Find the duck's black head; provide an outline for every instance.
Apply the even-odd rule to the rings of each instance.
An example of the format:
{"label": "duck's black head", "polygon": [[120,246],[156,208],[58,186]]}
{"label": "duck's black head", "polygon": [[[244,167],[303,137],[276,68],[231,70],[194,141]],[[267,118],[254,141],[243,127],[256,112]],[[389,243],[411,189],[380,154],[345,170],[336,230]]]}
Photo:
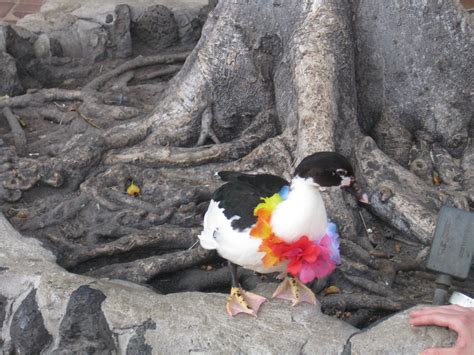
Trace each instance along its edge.
{"label": "duck's black head", "polygon": [[360,190],[357,185],[356,182],[353,168],[347,158],[340,154],[335,152],[318,152],[303,159],[300,164],[296,167],[294,175],[306,179],[310,178],[317,184],[322,187],[340,187],[353,194],[362,202],[368,203],[367,195]]}

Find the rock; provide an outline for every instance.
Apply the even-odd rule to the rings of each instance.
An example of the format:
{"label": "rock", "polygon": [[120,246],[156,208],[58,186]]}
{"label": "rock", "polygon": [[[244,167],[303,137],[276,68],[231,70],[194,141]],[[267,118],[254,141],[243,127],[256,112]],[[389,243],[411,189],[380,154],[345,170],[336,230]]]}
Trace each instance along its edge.
{"label": "rock", "polygon": [[149,46],[155,49],[163,49],[175,44],[178,40],[178,27],[173,12],[166,7],[161,5],[155,5],[149,7],[144,10],[141,16],[132,22],[131,31],[133,41],[138,41],[147,46]]}
{"label": "rock", "polygon": [[9,25],[4,28],[5,38],[5,45],[7,53],[14,57],[15,59],[23,64],[25,64],[34,58],[33,44],[36,40],[37,36],[32,33],[26,29],[19,26]]}
{"label": "rock", "polygon": [[[8,301],[6,297],[0,295],[0,324],[4,325],[3,324],[4,321],[6,316],[6,310],[8,305]],[[4,347],[3,346],[3,341],[0,337],[0,348]]]}
{"label": "rock", "polygon": [[129,5],[118,5],[115,9],[115,18],[111,13],[107,19],[105,27],[108,33],[108,47],[109,57],[125,58],[130,56],[132,53],[132,42],[130,30],[131,21]]}
{"label": "rock", "polygon": [[5,52],[0,51],[0,96],[7,95],[11,96],[18,95],[24,92],[24,89],[21,83],[19,78],[15,59],[10,55]]}
{"label": "rock", "polygon": [[450,347],[454,345],[456,338],[456,333],[441,327],[411,327],[408,322],[409,317],[408,314],[413,308],[399,313],[374,325],[368,329],[354,335],[350,339],[348,343],[352,355],[391,354],[417,354],[426,348],[435,347]]}
{"label": "rock", "polygon": [[[138,0],[124,6],[121,0],[106,0],[98,2],[94,0],[86,0],[79,3],[75,0],[61,1],[49,0],[43,5],[40,13],[31,14],[19,20],[17,24],[36,34],[46,34],[50,39],[50,51],[53,56],[68,56],[74,58],[89,58],[94,61],[101,60],[104,56],[122,58],[132,55],[132,44],[130,30],[131,21],[138,26],[137,36],[141,38],[147,47],[150,40],[154,50],[165,48],[179,41],[183,43],[195,43],[199,38],[203,22],[201,18],[204,7],[208,12],[207,0],[183,0],[178,2],[166,0]],[[46,42],[41,41],[40,55],[44,54]]]}
{"label": "rock", "polygon": [[126,350],[126,354],[135,354],[152,355],[152,347],[146,343],[145,334],[148,329],[156,329],[156,323],[151,321],[147,321],[142,325],[136,327],[136,334],[130,338]]}
{"label": "rock", "polygon": [[51,49],[50,39],[49,38],[46,34],[42,33],[38,37],[33,46],[35,55],[37,58],[48,58],[52,56]]}
{"label": "rock", "polygon": [[38,308],[38,305],[35,298],[36,294],[36,290],[32,289],[16,310],[12,318],[12,322],[10,326],[10,334],[13,346],[18,354],[39,354],[53,339],[46,329],[44,324],[44,320],[41,313]]}
{"label": "rock", "polygon": [[112,354],[115,348],[111,332],[100,306],[106,297],[102,292],[85,285],[72,292],[62,321],[59,330],[60,342],[54,354],[88,353],[99,352],[105,354]]}
{"label": "rock", "polygon": [[6,26],[4,26],[0,25],[0,52],[6,52]]}

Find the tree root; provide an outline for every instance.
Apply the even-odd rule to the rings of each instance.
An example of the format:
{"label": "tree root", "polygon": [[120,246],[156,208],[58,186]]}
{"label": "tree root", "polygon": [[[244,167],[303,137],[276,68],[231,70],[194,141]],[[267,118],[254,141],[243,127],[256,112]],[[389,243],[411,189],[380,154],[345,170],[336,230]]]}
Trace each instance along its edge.
{"label": "tree root", "polygon": [[190,166],[201,165],[213,162],[222,162],[235,160],[247,154],[261,143],[277,133],[273,124],[273,116],[268,112],[263,112],[257,116],[252,124],[242,134],[242,138],[232,142],[209,146],[190,148],[164,147],[157,147],[151,152],[146,148],[139,147],[126,150],[120,153],[112,153],[107,155],[104,160],[104,164],[123,164],[130,163],[143,166],[179,166],[183,167]]}
{"label": "tree root", "polygon": [[362,173],[361,177],[366,181],[365,185],[368,187],[371,206],[370,210],[389,224],[403,233],[426,245],[430,244],[436,220],[436,215],[442,204],[448,204],[467,208],[467,201],[458,200],[427,185],[408,171],[404,169],[378,149],[371,138],[366,137],[360,143],[356,151],[357,164]]}
{"label": "tree root", "polygon": [[41,106],[48,102],[57,101],[82,101],[84,98],[84,93],[80,91],[76,90],[67,90],[54,88],[54,89],[31,90],[26,94],[21,96],[10,97],[8,96],[0,97],[0,107],[4,107],[8,106],[12,108],[26,107],[37,106]]}
{"label": "tree root", "polygon": [[26,231],[33,231],[57,224],[63,222],[76,216],[82,208],[83,208],[89,203],[89,199],[86,195],[82,194],[75,198],[69,199],[49,209],[46,213],[32,217],[19,227],[20,229]]}
{"label": "tree root", "polygon": [[183,52],[183,53],[163,55],[158,55],[147,57],[139,56],[119,66],[113,70],[103,74],[92,81],[83,88],[83,90],[90,91],[97,91],[109,81],[115,77],[120,75],[126,72],[140,67],[161,64],[172,64],[178,62],[184,62],[190,53],[188,52]]}
{"label": "tree root", "polygon": [[134,76],[134,81],[140,82],[154,79],[165,76],[172,75],[178,72],[183,67],[180,65],[170,65],[168,67],[149,72],[145,73],[136,73]]}
{"label": "tree root", "polygon": [[168,273],[180,270],[205,263],[210,261],[216,257],[215,251],[210,251],[198,247],[190,250],[156,256],[151,257],[127,263],[109,265],[87,273],[88,276],[99,277],[116,278],[138,283],[145,283],[157,276],[161,274]]}
{"label": "tree root", "polygon": [[19,155],[24,155],[26,152],[27,143],[26,136],[18,120],[9,107],[4,107],[2,112],[7,121],[10,126],[16,150]]}
{"label": "tree root", "polygon": [[332,309],[348,310],[355,309],[373,309],[393,311],[399,311],[409,307],[408,303],[397,302],[384,297],[374,295],[360,294],[353,293],[351,294],[336,294],[318,298],[319,301],[323,310]]}
{"label": "tree root", "polygon": [[212,128],[212,107],[208,105],[202,114],[201,121],[201,131],[196,146],[203,146],[206,141],[209,137],[215,144],[219,144],[221,143]]}
{"label": "tree root", "polygon": [[184,228],[168,226],[163,226],[150,229],[145,232],[139,232],[133,233],[106,244],[99,245],[90,249],[85,247],[79,248],[63,256],[58,262],[64,267],[68,269],[72,268],[81,263],[105,256],[113,256],[128,253],[136,250],[153,248],[162,251],[189,248],[195,242],[197,234],[200,232],[200,228]]}
{"label": "tree root", "polygon": [[382,296],[388,297],[391,299],[400,300],[404,299],[401,296],[396,294],[395,291],[384,285],[383,284],[374,282],[365,278],[354,276],[344,275],[346,279],[356,286],[366,290],[374,294]]}

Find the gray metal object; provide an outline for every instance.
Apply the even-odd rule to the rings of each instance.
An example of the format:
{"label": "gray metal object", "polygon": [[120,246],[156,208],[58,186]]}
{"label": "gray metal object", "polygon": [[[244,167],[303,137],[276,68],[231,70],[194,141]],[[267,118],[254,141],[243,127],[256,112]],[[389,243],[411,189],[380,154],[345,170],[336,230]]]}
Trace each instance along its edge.
{"label": "gray metal object", "polygon": [[474,307],[474,299],[467,296],[461,293],[454,291],[456,292],[453,292],[449,300],[449,303],[465,307]]}
{"label": "gray metal object", "polygon": [[434,295],[433,304],[442,304],[446,303],[449,288],[451,284],[451,277],[463,280],[467,278],[471,267],[472,257],[474,253],[474,213],[450,207],[443,206],[439,214],[432,244],[427,264],[427,269],[440,273],[436,281],[437,287]]}

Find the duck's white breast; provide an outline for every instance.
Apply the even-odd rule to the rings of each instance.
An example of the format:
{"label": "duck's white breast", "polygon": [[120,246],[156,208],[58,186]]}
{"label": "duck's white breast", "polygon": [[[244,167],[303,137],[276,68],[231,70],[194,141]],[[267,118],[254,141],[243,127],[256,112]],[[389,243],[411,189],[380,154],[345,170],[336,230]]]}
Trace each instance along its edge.
{"label": "duck's white breast", "polygon": [[257,252],[262,239],[249,236],[250,228],[242,231],[234,230],[231,225],[232,221],[240,217],[236,216],[228,220],[224,214],[224,210],[218,206],[218,202],[211,200],[209,208],[204,217],[204,227],[203,231],[199,237],[202,247],[206,249],[216,249],[219,254],[224,258],[242,267],[262,273],[269,273],[285,270],[285,265],[280,265],[270,268],[263,267],[262,258],[266,253]]}

